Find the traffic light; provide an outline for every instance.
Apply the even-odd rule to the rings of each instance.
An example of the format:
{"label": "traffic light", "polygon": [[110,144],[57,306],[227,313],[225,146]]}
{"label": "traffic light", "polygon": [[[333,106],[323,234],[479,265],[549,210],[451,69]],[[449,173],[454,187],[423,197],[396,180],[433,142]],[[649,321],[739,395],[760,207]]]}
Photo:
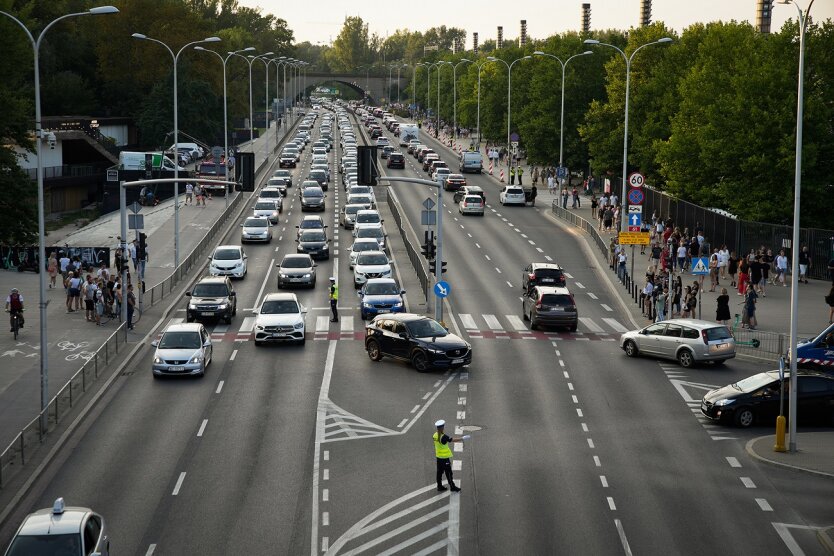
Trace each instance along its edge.
{"label": "traffic light", "polygon": [[146,252],[147,244],[146,242],[147,238],[147,234],[139,232],[139,241],[137,251],[137,260],[144,260]]}
{"label": "traffic light", "polygon": [[429,268],[431,273],[438,277],[440,277],[443,272],[444,274],[447,270],[446,269],[447,261],[441,261],[441,265],[440,274],[438,274],[437,269],[437,262],[439,262],[436,259],[429,261]]}
{"label": "traffic light", "polygon": [[421,250],[422,254],[429,260],[435,258],[436,249],[436,245],[435,241],[434,232],[426,230],[424,233],[424,244],[421,245],[422,249]]}

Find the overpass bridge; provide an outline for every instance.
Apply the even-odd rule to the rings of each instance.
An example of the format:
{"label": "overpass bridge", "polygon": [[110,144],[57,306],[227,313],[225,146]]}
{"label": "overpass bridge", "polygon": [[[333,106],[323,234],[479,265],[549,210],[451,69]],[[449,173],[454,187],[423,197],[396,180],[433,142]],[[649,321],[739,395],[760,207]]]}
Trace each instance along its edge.
{"label": "overpass bridge", "polygon": [[[306,76],[306,91],[314,90],[317,86],[327,83],[336,82],[344,84],[351,88],[361,95],[367,93],[374,103],[379,103],[389,100],[388,85],[388,75],[371,75],[363,72],[347,73],[330,73],[307,71]],[[391,74],[391,98],[396,101],[398,80],[395,72]],[[403,91],[408,85],[411,75],[401,72],[399,82],[400,90]],[[400,95],[401,100],[405,100],[405,95],[402,91]]]}

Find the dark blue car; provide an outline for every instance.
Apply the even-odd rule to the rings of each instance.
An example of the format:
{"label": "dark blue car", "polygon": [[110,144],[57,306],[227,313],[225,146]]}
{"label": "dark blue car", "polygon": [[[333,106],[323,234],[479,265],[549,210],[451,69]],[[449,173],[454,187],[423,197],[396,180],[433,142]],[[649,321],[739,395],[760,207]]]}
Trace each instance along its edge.
{"label": "dark blue car", "polygon": [[358,292],[360,299],[361,318],[364,320],[371,318],[379,314],[404,312],[404,303],[402,295],[405,294],[405,290],[401,290],[395,280],[388,278],[370,278]]}

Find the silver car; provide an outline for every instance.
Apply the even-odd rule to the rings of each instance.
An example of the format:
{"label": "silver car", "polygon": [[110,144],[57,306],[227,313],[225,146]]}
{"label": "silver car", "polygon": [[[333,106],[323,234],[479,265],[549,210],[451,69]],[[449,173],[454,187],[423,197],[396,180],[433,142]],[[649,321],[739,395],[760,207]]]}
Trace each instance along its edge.
{"label": "silver car", "polygon": [[63,498],[57,498],[51,508],[42,509],[27,516],[17,531],[5,553],[6,556],[30,556],[34,555],[71,554],[97,556],[108,556],[110,543],[102,516],[88,508],[65,506]]}
{"label": "silver car", "polygon": [[305,285],[311,288],[315,288],[316,278],[316,266],[309,254],[286,254],[280,264],[275,265],[278,267],[278,274],[277,287],[281,289],[288,286]]}
{"label": "silver car", "polygon": [[167,374],[176,375],[189,375],[204,376],[206,367],[212,362],[212,343],[209,335],[204,326],[198,323],[180,323],[168,326],[159,340],[155,340],[150,344],[156,348],[152,366],[153,376],[156,377]]}
{"label": "silver car", "polygon": [[673,319],[653,324],[641,329],[630,331],[621,335],[619,346],[631,357],[646,355],[660,358],[677,360],[682,367],[692,367],[695,363],[709,361],[719,365],[735,356],[735,341],[728,327],[707,321],[694,319]]}
{"label": "silver car", "polygon": [[241,234],[241,243],[252,242],[264,242],[268,243],[272,240],[273,234],[271,229],[272,224],[268,218],[259,216],[253,216],[247,218],[241,225],[242,229]]}

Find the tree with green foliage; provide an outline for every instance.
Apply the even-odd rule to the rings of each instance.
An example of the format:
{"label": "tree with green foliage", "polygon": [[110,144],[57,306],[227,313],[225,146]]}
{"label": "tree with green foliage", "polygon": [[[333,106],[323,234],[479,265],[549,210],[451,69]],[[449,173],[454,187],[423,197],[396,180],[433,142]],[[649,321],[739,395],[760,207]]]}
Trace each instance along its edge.
{"label": "tree with green foliage", "polygon": [[352,71],[371,60],[370,55],[368,26],[359,16],[347,16],[341,30],[327,54],[327,62],[334,71]]}

